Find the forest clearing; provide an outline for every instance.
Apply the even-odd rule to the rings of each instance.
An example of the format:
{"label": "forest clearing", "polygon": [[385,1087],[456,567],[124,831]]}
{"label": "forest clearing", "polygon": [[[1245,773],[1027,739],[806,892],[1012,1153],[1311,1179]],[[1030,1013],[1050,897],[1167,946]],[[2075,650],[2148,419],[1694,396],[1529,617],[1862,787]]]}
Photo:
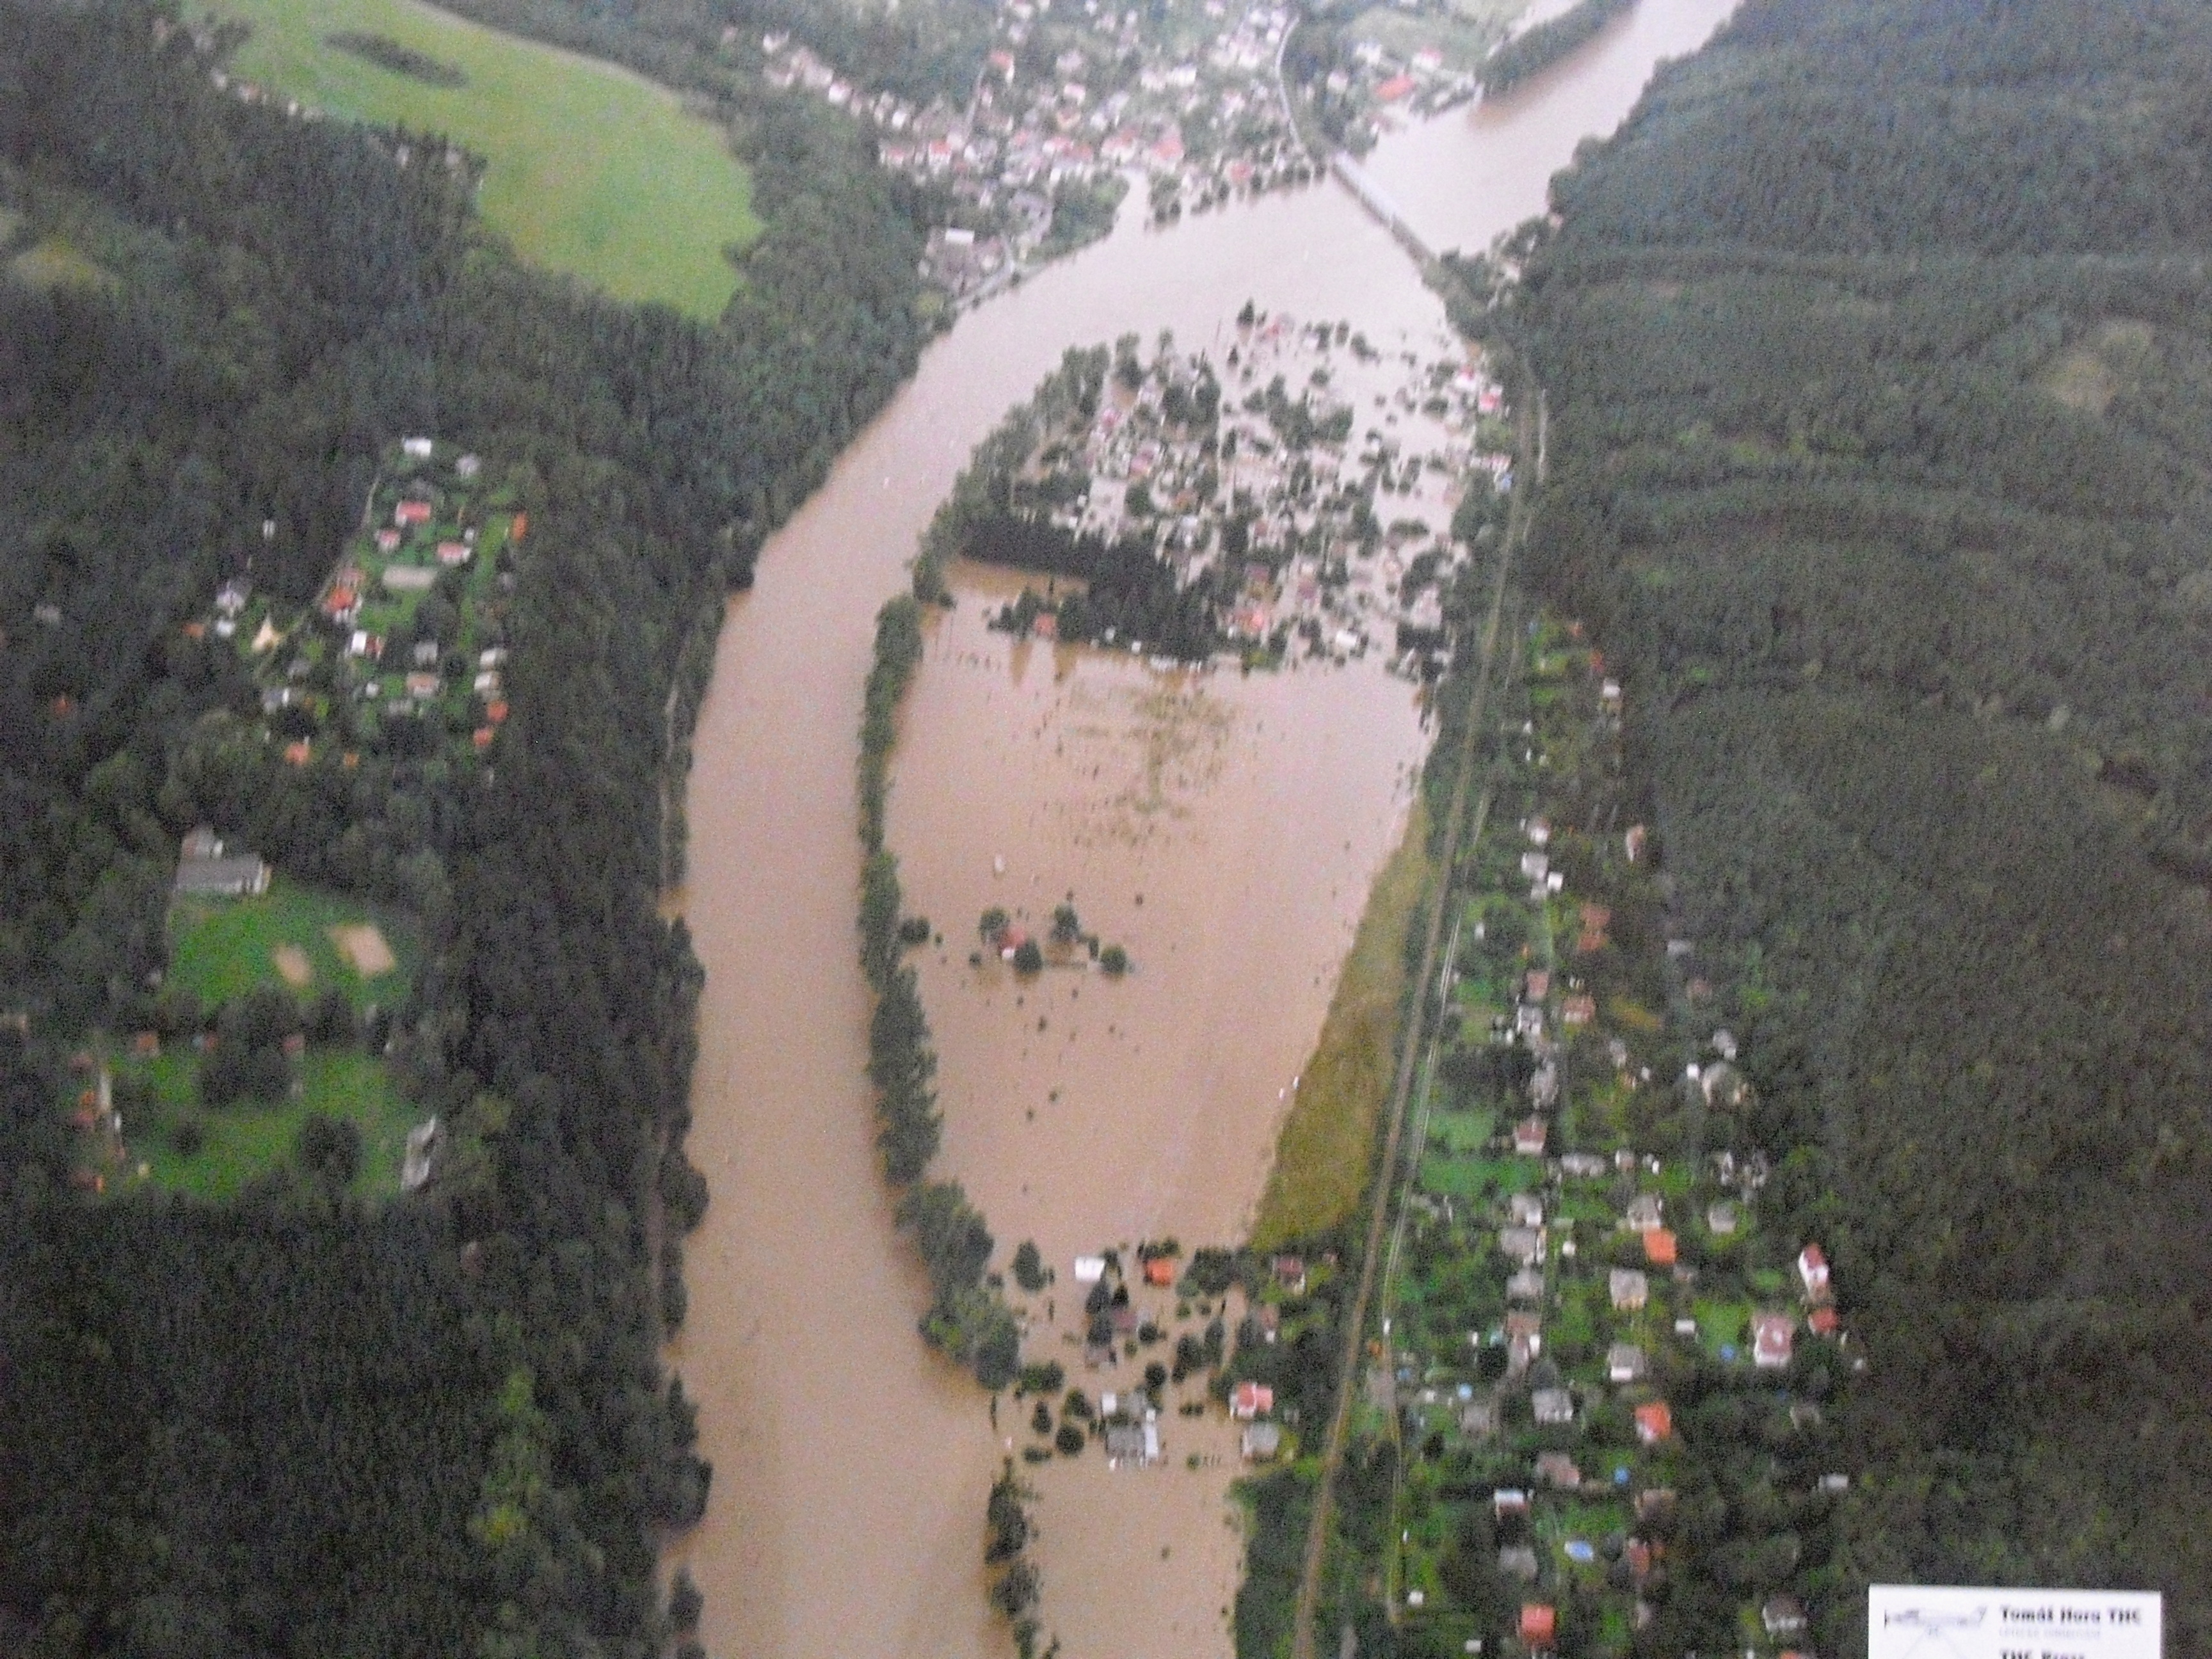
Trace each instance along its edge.
{"label": "forest clearing", "polygon": [[444,136],[486,162],[478,199],[485,219],[526,261],[574,275],[623,300],[659,302],[704,320],[717,318],[737,285],[726,249],[751,243],[761,227],[750,207],[750,179],[717,127],[685,111],[676,94],[619,68],[495,31],[410,0],[225,0],[208,15],[249,23],[254,33],[234,58],[238,75],[330,114]]}

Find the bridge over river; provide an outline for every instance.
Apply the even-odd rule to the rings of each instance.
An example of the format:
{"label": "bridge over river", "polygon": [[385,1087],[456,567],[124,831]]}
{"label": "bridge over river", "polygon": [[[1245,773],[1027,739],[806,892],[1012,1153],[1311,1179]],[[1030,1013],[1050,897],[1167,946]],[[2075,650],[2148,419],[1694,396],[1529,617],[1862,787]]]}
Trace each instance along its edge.
{"label": "bridge over river", "polygon": [[1437,256],[1401,212],[1391,198],[1350,154],[1340,149],[1330,156],[1330,170],[1354,197],[1424,266],[1435,262]]}

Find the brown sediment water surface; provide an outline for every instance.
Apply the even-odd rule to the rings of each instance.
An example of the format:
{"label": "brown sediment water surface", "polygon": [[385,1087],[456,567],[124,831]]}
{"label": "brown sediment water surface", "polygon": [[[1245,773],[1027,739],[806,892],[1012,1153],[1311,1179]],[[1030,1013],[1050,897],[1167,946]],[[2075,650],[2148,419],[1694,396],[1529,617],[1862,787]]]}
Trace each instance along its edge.
{"label": "brown sediment water surface", "polygon": [[[1110,240],[963,318],[761,556],[755,588],[732,602],[695,746],[685,912],[707,973],[690,1150],[713,1184],[713,1207],[686,1249],[690,1317],[668,1357],[699,1406],[702,1449],[716,1469],[707,1517],[671,1551],[706,1592],[708,1650],[757,1659],[999,1657],[1011,1647],[983,1601],[981,1504],[1015,1422],[994,1429],[975,1385],[927,1351],[914,1328],[926,1297],[878,1175],[865,1076],[866,989],[855,961],[855,745],[875,609],[901,586],[919,534],[977,441],[1072,345],[1171,328],[1186,345],[1206,340],[1242,303],[1431,338],[1442,313],[1401,252],[1347,194],[1328,185],[1144,232],[1129,210]],[[909,740],[964,722],[955,763],[921,769],[902,754],[891,826],[916,905],[933,908],[949,949],[927,957],[925,992],[946,1054],[945,1175],[963,1181],[1007,1245],[1030,1233],[1064,1269],[1068,1251],[1177,1224],[1196,1243],[1236,1227],[1259,1190],[1273,1102],[1310,1044],[1374,862],[1400,816],[1418,735],[1411,690],[1369,663],[1266,678],[1158,677],[1137,664],[1075,665],[981,634],[981,595],[937,624],[908,723]],[[1039,1517],[1048,1620],[1076,1659],[1093,1652],[1224,1653],[1237,1544],[1220,1505],[1223,1465],[1185,1462],[1234,1455],[1227,1426],[1167,1417],[1167,1466],[1134,1476],[1090,1458],[1054,1469]],[[1543,178],[1627,109],[1644,69],[1582,87],[1569,64],[1484,118],[1459,113],[1385,143],[1375,170],[1432,242],[1477,247],[1541,204]],[[1049,973],[1041,1009],[963,976],[975,915],[994,885],[1032,907],[1074,888],[1087,925],[1127,943],[1139,970],[1125,982]],[[1188,1116],[1149,1105],[1100,1141],[1061,1145],[1034,1085],[1064,1069],[1063,1103],[1103,1103],[1121,1051],[1134,1100],[1191,1090]],[[1712,0],[1643,0],[1637,19],[1676,18],[1678,33],[1644,38],[1650,56],[1692,48],[1721,15]]]}

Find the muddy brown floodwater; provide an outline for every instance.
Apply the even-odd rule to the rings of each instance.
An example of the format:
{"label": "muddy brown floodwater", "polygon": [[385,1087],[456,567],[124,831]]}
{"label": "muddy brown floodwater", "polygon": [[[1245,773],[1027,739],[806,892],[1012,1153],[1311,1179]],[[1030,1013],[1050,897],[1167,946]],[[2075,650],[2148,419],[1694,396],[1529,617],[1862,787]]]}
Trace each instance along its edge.
{"label": "muddy brown floodwater", "polygon": [[[690,1150],[714,1191],[709,1215],[688,1245],[690,1318],[668,1357],[700,1407],[702,1449],[716,1469],[707,1518],[671,1551],[705,1591],[709,1650],[752,1659],[1002,1659],[1010,1644],[983,1602],[981,1508],[1003,1449],[978,1389],[927,1351],[914,1329],[925,1287],[891,1225],[864,1075],[866,995],[855,958],[855,741],[875,609],[902,586],[917,536],[975,443],[1072,345],[1166,328],[1196,343],[1243,304],[1429,336],[1441,312],[1401,251],[1333,184],[1143,232],[1132,207],[1108,241],[964,318],[763,553],[754,590],[732,602],[695,746],[686,913],[706,973]],[[1046,1144],[1024,1097],[983,1070],[948,1095],[945,1173],[964,1181],[1008,1245],[1029,1231],[1052,1255],[1183,1216],[1231,1231],[1255,1194],[1266,1141],[1249,1129],[1310,1042],[1364,878],[1401,811],[1412,719],[1407,687],[1361,672],[1209,684],[1162,736],[1129,670],[1055,676],[992,635],[1000,668],[924,676],[909,724],[936,718],[933,697],[1059,698],[1099,760],[1163,753],[1159,798],[1204,787],[1210,835],[1237,854],[1207,891],[1194,855],[1101,839],[1086,869],[1022,867],[1009,835],[1006,890],[1075,888],[1092,924],[1127,940],[1142,971],[1116,988],[1071,975],[1030,1056],[996,1059],[1018,1092],[1092,992],[1128,1060],[1235,1106],[1234,1119],[1146,1120],[1080,1153]],[[1230,1455],[1226,1430],[1169,1417],[1169,1466],[1126,1479],[1085,1458],[1040,1515],[1048,1620],[1085,1646],[1112,1635],[1123,1652],[1223,1653],[1236,1541],[1221,1513],[1218,1481],[1189,1475],[1184,1456]],[[1723,11],[1713,0],[1642,0],[1643,66],[1581,81],[1571,64],[1486,115],[1458,114],[1385,142],[1375,166],[1425,235],[1477,247],[1541,204],[1543,178],[1625,112],[1653,58],[1693,48]],[[964,858],[958,803],[927,802],[902,769],[892,837],[951,943],[973,928],[981,876]],[[1023,815],[1085,780],[1016,772],[1043,756],[1008,748],[1004,779],[964,773]],[[1183,918],[1134,905],[1140,855],[1185,867]],[[930,989],[948,1049],[963,1022],[1008,1014]],[[1103,1024],[1065,1052],[1069,1077],[1105,1078]],[[1147,1646],[1158,1574],[1176,1586],[1172,1637]],[[1194,1033],[1182,1000],[1202,981],[1227,1027]],[[940,622],[931,649],[954,653],[981,605]],[[1100,1572],[1066,1572],[1055,1533],[1089,1547]],[[966,972],[964,950],[929,973]]]}

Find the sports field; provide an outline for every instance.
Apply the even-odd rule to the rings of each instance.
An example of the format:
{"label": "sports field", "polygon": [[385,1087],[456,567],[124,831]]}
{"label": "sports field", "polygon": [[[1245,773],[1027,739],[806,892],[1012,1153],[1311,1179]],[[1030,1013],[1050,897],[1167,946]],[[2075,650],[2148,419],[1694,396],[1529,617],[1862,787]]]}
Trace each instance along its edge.
{"label": "sports field", "polygon": [[[483,27],[414,0],[217,0],[205,14],[249,23],[254,33],[233,64],[237,75],[331,114],[445,135],[487,161],[479,203],[486,219],[529,262],[575,275],[623,299],[660,301],[702,319],[718,317],[736,287],[726,246],[749,243],[761,228],[750,207],[750,180],[718,127],[684,112],[676,94],[617,67]],[[388,67],[331,43],[340,35],[375,36],[434,62],[428,77]]]}

